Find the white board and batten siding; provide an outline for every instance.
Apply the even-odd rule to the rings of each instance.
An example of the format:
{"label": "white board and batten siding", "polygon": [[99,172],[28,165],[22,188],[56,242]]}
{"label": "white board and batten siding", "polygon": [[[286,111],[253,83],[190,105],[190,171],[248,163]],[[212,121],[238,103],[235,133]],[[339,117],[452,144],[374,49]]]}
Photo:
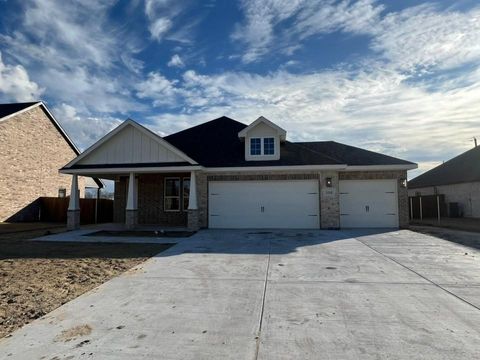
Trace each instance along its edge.
{"label": "white board and batten siding", "polygon": [[133,126],[127,126],[118,133],[109,139],[94,151],[86,156],[77,163],[80,164],[115,164],[138,163],[169,162],[183,162],[186,160],[163,145],[158,140]]}
{"label": "white board and batten siding", "polygon": [[254,229],[277,228],[289,228],[306,229],[319,228],[319,207],[318,180],[297,180],[293,181],[209,181],[209,228],[250,228]]}
{"label": "white board and batten siding", "polygon": [[340,180],[339,184],[340,218],[340,228],[398,228],[399,224],[398,203],[397,180]]}

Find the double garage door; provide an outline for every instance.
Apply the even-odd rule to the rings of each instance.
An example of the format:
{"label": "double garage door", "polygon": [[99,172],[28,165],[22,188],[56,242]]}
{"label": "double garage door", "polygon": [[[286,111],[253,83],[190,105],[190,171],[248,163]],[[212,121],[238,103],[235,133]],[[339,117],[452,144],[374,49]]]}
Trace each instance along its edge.
{"label": "double garage door", "polygon": [[209,228],[319,228],[319,203],[318,180],[297,181],[251,181],[209,182]]}
{"label": "double garage door", "polygon": [[[295,181],[215,181],[209,182],[209,228],[291,228],[304,229],[320,227],[318,180],[297,180]],[[339,185],[340,227],[345,228],[377,228],[381,227],[390,228],[398,227],[398,213],[397,184],[396,180],[340,180]]]}

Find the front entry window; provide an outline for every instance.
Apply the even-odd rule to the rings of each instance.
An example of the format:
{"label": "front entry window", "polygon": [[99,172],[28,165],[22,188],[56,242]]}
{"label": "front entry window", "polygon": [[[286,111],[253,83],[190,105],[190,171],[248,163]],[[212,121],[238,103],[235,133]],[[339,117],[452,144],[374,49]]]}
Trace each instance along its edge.
{"label": "front entry window", "polygon": [[165,178],[164,195],[164,211],[180,211],[180,178]]}

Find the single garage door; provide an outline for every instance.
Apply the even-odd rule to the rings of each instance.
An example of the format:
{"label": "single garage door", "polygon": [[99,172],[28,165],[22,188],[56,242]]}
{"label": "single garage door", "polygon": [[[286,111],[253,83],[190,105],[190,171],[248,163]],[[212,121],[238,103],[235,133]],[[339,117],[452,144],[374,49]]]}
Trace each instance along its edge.
{"label": "single garage door", "polygon": [[373,228],[378,227],[393,228],[398,227],[398,213],[397,184],[397,180],[340,180],[339,185],[340,217],[340,226],[343,228]]}
{"label": "single garage door", "polygon": [[209,182],[209,228],[319,228],[319,206],[318,181],[307,181],[299,180],[297,181],[253,181]]}

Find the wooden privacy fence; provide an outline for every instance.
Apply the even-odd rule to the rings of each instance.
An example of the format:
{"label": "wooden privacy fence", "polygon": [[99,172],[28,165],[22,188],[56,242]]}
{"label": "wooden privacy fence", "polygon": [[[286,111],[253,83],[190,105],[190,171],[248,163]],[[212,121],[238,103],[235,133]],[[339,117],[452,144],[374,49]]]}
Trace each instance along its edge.
{"label": "wooden privacy fence", "polygon": [[[105,199],[80,199],[80,220],[81,224],[87,224],[111,222],[113,221],[113,200]],[[40,197],[40,221],[45,222],[61,222],[66,223],[67,219],[67,213],[69,202],[69,198],[45,197]]]}
{"label": "wooden privacy fence", "polygon": [[427,196],[417,196],[409,197],[409,207],[410,219],[418,219],[437,218],[439,219],[448,216],[447,204],[445,202],[445,195],[429,195]]}

